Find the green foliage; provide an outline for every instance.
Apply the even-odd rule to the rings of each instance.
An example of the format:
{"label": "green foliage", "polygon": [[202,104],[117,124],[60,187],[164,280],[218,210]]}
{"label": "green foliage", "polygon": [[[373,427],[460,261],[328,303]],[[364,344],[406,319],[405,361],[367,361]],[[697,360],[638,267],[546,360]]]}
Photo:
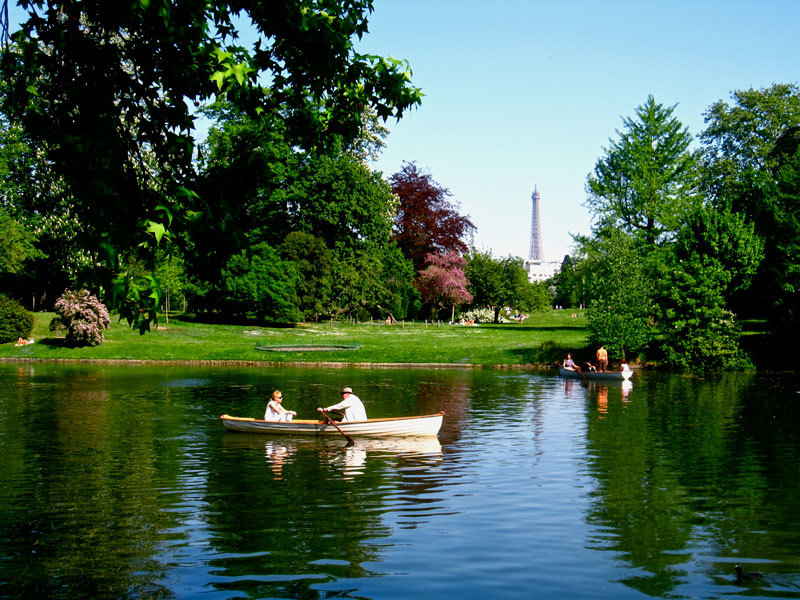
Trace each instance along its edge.
{"label": "green foliage", "polygon": [[717,102],[706,113],[707,128],[701,135],[705,150],[706,186],[714,205],[745,215],[754,225],[755,233],[764,240],[764,256],[749,290],[740,289],[733,299],[738,311],[749,316],[768,316],[774,334],[790,339],[800,333],[800,307],[798,299],[800,287],[800,247],[797,241],[800,236],[800,156],[798,152],[800,124],[800,88],[792,84],[776,84],[768,88],[733,92],[733,103]]}
{"label": "green foliage", "polygon": [[554,300],[555,304],[562,307],[576,307],[585,304],[585,295],[584,290],[585,276],[582,268],[584,264],[582,260],[578,257],[574,257],[569,255],[565,255],[558,273],[553,277],[552,282],[556,288],[556,294]]}
{"label": "green foliage", "polygon": [[150,323],[157,323],[158,310],[161,298],[161,289],[159,283],[150,273],[136,269],[127,269],[118,272],[111,281],[112,300],[120,315],[120,320],[124,320],[141,334],[150,331]]}
{"label": "green foliage", "polygon": [[587,283],[588,310],[587,315],[590,338],[593,343],[605,345],[611,355],[623,358],[632,352],[645,348],[653,336],[651,323],[654,312],[652,283],[647,275],[643,258],[634,238],[618,230],[607,231],[607,237],[594,240],[587,248],[587,272],[589,276]]}
{"label": "green foliage", "polygon": [[680,260],[688,259],[694,254],[713,258],[726,273],[726,282],[722,290],[726,298],[729,293],[745,289],[749,286],[763,258],[764,241],[755,233],[754,224],[741,214],[736,214],[725,208],[716,209],[706,204],[689,216],[685,225],[678,234],[674,246],[675,256]]}
{"label": "green foliage", "polygon": [[775,84],[768,88],[740,90],[732,93],[733,105],[721,100],[713,104],[704,114],[707,127],[700,135],[704,150],[706,188],[718,201],[735,199],[743,190],[737,189],[740,182],[753,172],[768,173],[777,163],[777,157],[772,156],[778,138],[791,127],[800,125],[800,89],[794,84]]}
{"label": "green foliage", "polygon": [[692,139],[688,130],[673,115],[675,107],[664,107],[649,96],[644,104],[635,109],[636,117],[623,119],[624,129],[605,151],[605,156],[598,161],[592,174],[588,175],[586,187],[588,197],[586,205],[597,219],[595,231],[611,228],[620,228],[628,234],[638,236],[651,245],[670,237],[680,226],[682,217],[698,203],[696,169],[698,162],[697,154],[689,150]]}
{"label": "green foliage", "polygon": [[[413,275],[401,254],[389,239],[396,202],[387,184],[351,153],[336,145],[326,151],[299,152],[284,139],[280,124],[266,120],[255,121],[227,107],[221,125],[212,131],[203,158],[203,196],[219,197],[219,210],[211,206],[197,212],[190,243],[198,248],[187,254],[190,258],[189,270],[197,283],[207,281],[201,293],[210,308],[215,308],[214,283],[230,258],[256,244],[265,243],[279,250],[282,258],[297,268],[298,309],[306,320],[329,314],[366,312],[367,316],[391,314],[402,319],[414,305],[418,296],[411,283]],[[241,177],[242,171],[252,175]]]}
{"label": "green foliage", "polygon": [[761,220],[758,224],[766,237],[765,259],[756,285],[763,285],[762,292],[766,292],[769,303],[768,313],[774,328],[782,338],[791,342],[800,334],[800,127],[789,129],[776,144],[777,163],[773,170],[774,182],[768,187],[764,197],[770,209],[768,217]]}
{"label": "green foliage", "polygon": [[16,273],[22,270],[23,266],[28,259],[36,254],[34,244],[36,240],[35,236],[7,214],[4,210],[0,207],[0,273]]}
{"label": "green foliage", "polygon": [[526,277],[526,283],[521,286],[522,292],[516,305],[520,311],[542,313],[552,308],[554,295],[551,292],[547,283],[543,281],[535,282],[529,282]]}
{"label": "green foliage", "polygon": [[465,273],[469,282],[469,290],[473,297],[473,307],[487,307],[498,313],[503,304],[503,273],[501,261],[493,257],[491,251],[480,251],[473,249],[467,257],[467,263],[465,269]]}
{"label": "green foliage", "polygon": [[15,342],[20,338],[28,338],[33,327],[34,319],[33,315],[29,312],[19,303],[3,295],[0,295],[0,343]]}
{"label": "green foliage", "polygon": [[746,368],[750,363],[738,346],[740,330],[731,311],[725,309],[723,293],[732,278],[730,272],[714,257],[693,253],[684,260],[676,260],[671,269],[665,273],[662,282],[664,292],[659,299],[663,338],[663,347],[667,362],[670,366],[686,370],[728,370]]}
{"label": "green foliage", "polygon": [[181,255],[159,251],[156,255],[156,266],[154,272],[154,277],[159,283],[164,293],[176,295],[182,293],[185,285],[185,276],[184,261]]}
{"label": "green foliage", "polygon": [[333,266],[332,289],[333,302],[336,312],[349,314],[363,312],[383,318],[390,316],[396,319],[403,319],[419,310],[420,296],[414,284],[414,273],[411,261],[404,257],[394,242],[382,246],[368,245],[354,253],[349,252],[341,245],[337,245],[336,259]]}
{"label": "green foliage", "polygon": [[494,258],[489,250],[482,252],[473,249],[469,255],[465,272],[470,283],[469,288],[473,296],[473,307],[490,307],[494,312],[494,321],[498,322],[501,309],[507,305],[519,310],[529,312],[537,312],[545,310],[551,306],[552,300],[545,284],[534,284],[529,281],[521,258],[509,256],[504,258]]}
{"label": "green foliage", "polygon": [[249,256],[244,252],[231,258],[222,274],[224,285],[226,306],[232,314],[244,317],[250,314],[275,322],[286,323],[295,323],[303,318],[297,307],[296,287],[298,276],[296,268],[289,262],[282,261],[275,250],[267,244],[263,243],[252,247]]}
{"label": "green foliage", "polygon": [[299,171],[286,195],[286,212],[289,231],[302,231],[321,239],[327,247],[332,249],[338,246],[347,251],[354,251],[362,246],[364,242],[381,244],[389,242],[396,202],[388,185],[378,173],[373,172],[363,163],[346,153],[339,152],[335,154],[317,155],[311,156]]}
{"label": "green foliage", "polygon": [[[46,157],[45,149],[32,147],[22,127],[11,123],[0,112],[0,213],[4,212],[22,228],[22,252],[19,245],[5,256],[18,265],[21,253],[25,256],[25,268],[16,268],[16,275],[5,279],[3,283],[17,295],[52,302],[68,287],[76,285],[96,265],[88,249],[96,247],[93,231],[87,225],[78,221],[73,206],[73,202],[54,166]],[[11,237],[19,239],[19,231]],[[0,82],[0,95],[4,88]]]}
{"label": "green foliage", "polygon": [[381,263],[380,278],[376,281],[380,286],[380,292],[376,306],[382,315],[387,314],[397,320],[409,318],[419,312],[421,305],[421,296],[419,290],[415,284],[415,275],[412,261],[404,255],[396,243],[392,241],[385,245],[380,251]]}
{"label": "green foliage", "polygon": [[298,275],[296,283],[296,291],[298,299],[298,309],[302,314],[304,319],[312,319],[325,314],[330,310],[331,293],[332,253],[321,240],[309,234],[297,231],[289,234],[279,249],[280,257],[285,261],[292,263]]}

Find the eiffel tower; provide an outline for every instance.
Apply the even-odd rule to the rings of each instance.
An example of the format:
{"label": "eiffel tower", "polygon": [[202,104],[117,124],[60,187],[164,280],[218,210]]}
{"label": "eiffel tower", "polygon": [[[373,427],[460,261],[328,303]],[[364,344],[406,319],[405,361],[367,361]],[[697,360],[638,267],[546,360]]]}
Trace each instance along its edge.
{"label": "eiffel tower", "polygon": [[539,205],[540,201],[540,195],[536,185],[531,196],[532,204],[532,211],[530,241],[528,257],[524,262],[524,267],[528,275],[529,280],[533,282],[544,281],[552,277],[558,269],[559,263],[545,261],[542,242]]}
{"label": "eiffel tower", "polygon": [[531,196],[532,204],[532,212],[531,225],[530,242],[528,258],[528,262],[535,263],[541,263],[543,260],[543,254],[541,234],[539,205],[540,195],[536,186]]}

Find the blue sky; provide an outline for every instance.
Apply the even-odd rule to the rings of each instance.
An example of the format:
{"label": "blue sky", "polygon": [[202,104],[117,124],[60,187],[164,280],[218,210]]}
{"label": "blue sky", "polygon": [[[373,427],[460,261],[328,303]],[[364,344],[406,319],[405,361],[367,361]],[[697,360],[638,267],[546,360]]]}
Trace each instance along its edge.
{"label": "blue sky", "polygon": [[[702,113],[716,100],[729,100],[731,91],[800,81],[799,0],[545,0],[374,0],[375,11],[370,18],[370,34],[357,44],[357,50],[410,60],[415,82],[425,93],[422,106],[390,126],[388,146],[374,166],[388,176],[400,169],[404,161],[414,161],[450,192],[477,227],[475,245],[499,255],[527,256],[530,230],[530,196],[536,184],[541,195],[541,218],[545,259],[560,261],[573,245],[570,234],[590,232],[590,217],[583,205],[585,180],[620,125],[651,93],[662,105],[677,105],[675,114],[695,136],[704,128]],[[10,2],[12,28],[24,15]]]}
{"label": "blue sky", "polygon": [[415,82],[425,93],[422,106],[397,123],[391,122],[387,148],[375,166],[387,175],[400,170],[403,160],[415,162],[451,193],[478,228],[474,243],[498,256],[513,255],[527,257],[530,231],[530,196],[536,184],[541,195],[541,219],[545,259],[560,261],[572,246],[571,233],[589,233],[591,217],[583,206],[585,180],[626,117],[652,93],[658,103],[677,106],[674,114],[696,136],[704,127],[702,112],[719,99],[729,101],[731,91],[800,81],[800,0],[720,1],[501,0],[493,2],[470,0],[375,0],[369,35],[358,45],[358,50],[410,60]]}

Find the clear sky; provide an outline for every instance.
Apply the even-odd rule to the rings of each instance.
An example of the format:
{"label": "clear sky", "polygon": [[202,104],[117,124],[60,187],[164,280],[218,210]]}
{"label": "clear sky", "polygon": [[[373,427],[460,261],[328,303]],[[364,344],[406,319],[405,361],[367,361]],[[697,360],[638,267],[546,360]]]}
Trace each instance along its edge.
{"label": "clear sky", "polygon": [[571,233],[589,233],[591,222],[584,204],[586,178],[623,122],[650,94],[665,107],[677,104],[675,115],[696,136],[704,127],[703,114],[716,100],[730,101],[731,91],[800,81],[800,0],[675,0],[667,1],[645,0],[375,0],[369,35],[356,47],[361,51],[410,60],[415,82],[425,93],[421,107],[395,123],[382,156],[375,166],[388,176],[401,168],[403,161],[414,161],[442,186],[448,188],[477,227],[475,245],[499,255],[528,256],[532,193],[535,184],[541,194],[541,225],[545,259],[560,261],[572,246]]}
{"label": "clear sky", "polygon": [[[571,234],[590,232],[590,217],[583,205],[585,180],[620,125],[651,93],[660,104],[677,106],[675,115],[695,136],[704,128],[703,113],[717,100],[729,100],[731,91],[800,81],[800,0],[374,0],[375,11],[370,18],[370,32],[356,47],[360,51],[406,59],[411,63],[415,84],[424,90],[422,106],[390,126],[392,130],[381,158],[374,166],[388,176],[402,168],[403,161],[414,161],[450,192],[477,227],[475,245],[496,255],[528,256],[532,190],[537,186],[541,196],[541,224],[545,259],[560,261],[572,246]],[[12,31],[25,14],[11,1]]]}

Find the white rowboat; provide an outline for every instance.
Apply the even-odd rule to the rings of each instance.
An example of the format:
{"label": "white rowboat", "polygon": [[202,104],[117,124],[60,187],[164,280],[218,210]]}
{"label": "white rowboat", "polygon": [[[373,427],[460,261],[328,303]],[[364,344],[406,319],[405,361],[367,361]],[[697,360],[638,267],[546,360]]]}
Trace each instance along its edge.
{"label": "white rowboat", "polygon": [[[417,436],[436,436],[441,426],[444,412],[438,414],[409,417],[369,419],[365,421],[337,422],[339,429],[348,436],[369,437]],[[323,421],[313,420],[295,420],[288,422],[267,421],[260,419],[237,417],[225,414],[220,417],[225,428],[231,431],[274,434],[339,436],[343,435],[335,427]]]}
{"label": "white rowboat", "polygon": [[632,371],[610,371],[606,372],[592,371],[579,371],[566,369],[559,365],[559,373],[562,377],[593,380],[602,380],[621,381],[630,379],[632,375]]}

